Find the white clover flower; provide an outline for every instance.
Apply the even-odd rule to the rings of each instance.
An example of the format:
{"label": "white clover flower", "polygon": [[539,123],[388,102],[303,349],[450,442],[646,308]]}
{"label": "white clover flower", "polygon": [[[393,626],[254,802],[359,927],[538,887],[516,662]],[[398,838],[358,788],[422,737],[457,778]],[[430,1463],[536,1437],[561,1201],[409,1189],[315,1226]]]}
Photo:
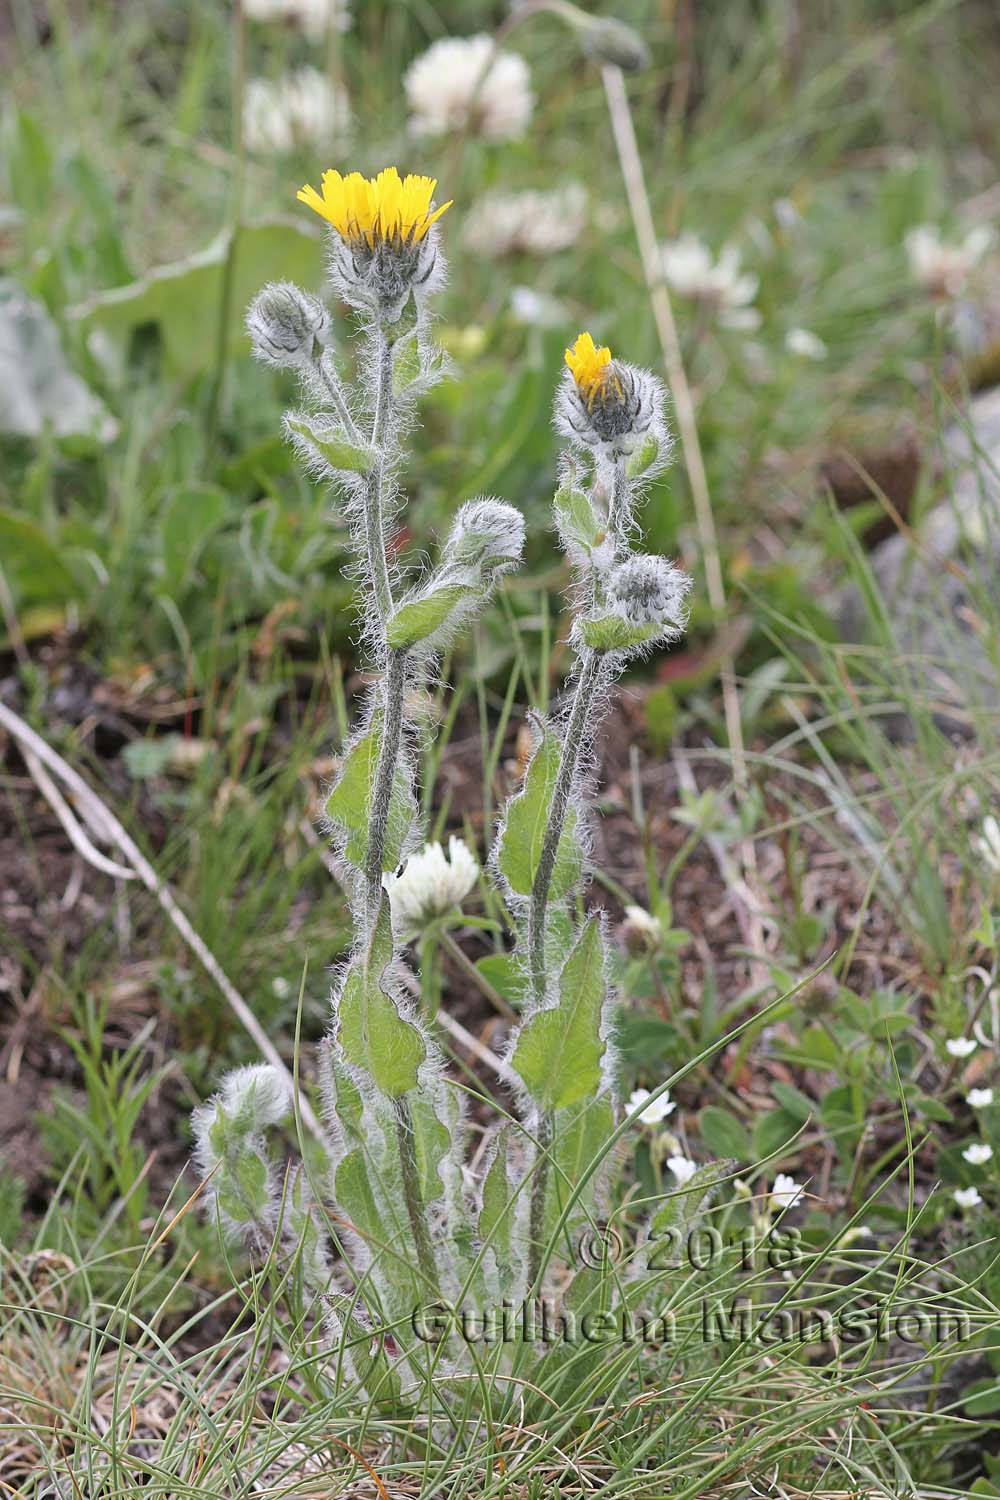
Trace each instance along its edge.
{"label": "white clover flower", "polygon": [[789,1174],[777,1173],[770,1196],[770,1202],[772,1209],[776,1212],[786,1209],[794,1208],[804,1197],[805,1191]]}
{"label": "white clover flower", "polygon": [[797,356],[819,362],[827,358],[829,352],[826,344],[814,333],[808,329],[796,327],[788,331],[785,337],[785,346],[788,351]]}
{"label": "white clover flower", "polygon": [[[649,1126],[658,1125],[675,1110],[677,1104],[669,1099],[669,1091],[663,1091],[638,1117],[639,1123]],[[637,1088],[632,1092],[627,1103],[627,1111],[630,1115],[652,1097],[650,1091],[644,1088]]]}
{"label": "white clover flower", "polygon": [[983,1165],[993,1157],[993,1149],[990,1145],[976,1142],[972,1144],[962,1152],[963,1159],[972,1165]]}
{"label": "white clover flower", "polygon": [[970,1089],[966,1097],[966,1101],[970,1108],[977,1109],[989,1107],[994,1103],[994,1092],[991,1087]]}
{"label": "white clover flower", "polygon": [[972,272],[992,247],[995,239],[994,231],[989,226],[976,226],[959,241],[945,242],[938,227],[933,225],[921,225],[908,232],[904,242],[911,276],[935,296],[956,297],[962,293]]}
{"label": "white clover flower", "polygon": [[676,1179],[680,1186],[685,1185],[698,1170],[696,1161],[680,1155],[667,1157],[666,1164]]}
{"label": "white clover flower", "polygon": [[952,1196],[955,1202],[960,1208],[969,1209],[982,1205],[983,1200],[977,1188],[973,1186],[963,1189],[955,1189]]}
{"label": "white clover flower", "polygon": [[756,276],[741,271],[740,252],[732,245],[725,246],[714,260],[709,248],[698,236],[688,233],[661,247],[661,264],[664,278],[680,296],[699,302],[712,310],[722,325],[751,331],[761,326],[760,312],[751,305],[756,297],[759,283]]}
{"label": "white clover flower", "polygon": [[248,18],[264,23],[286,23],[298,26],[311,41],[322,41],[329,30],[346,31],[352,25],[348,0],[244,0],[244,11]]}
{"label": "white clover flower", "polygon": [[510,291],[510,313],[515,322],[531,327],[542,328],[554,328],[562,326],[567,318],[567,311],[564,305],[558,298],[525,285],[516,285]]}
{"label": "white clover flower", "polygon": [[660,946],[663,936],[662,921],[638,905],[626,905],[624,909],[624,921],[622,925],[622,932],[626,945],[630,952],[640,953],[654,951]]}
{"label": "white clover flower", "polygon": [[282,976],[278,976],[273,979],[271,987],[273,996],[280,1001],[287,1000],[291,993],[291,985],[287,978]]}
{"label": "white clover flower", "polygon": [[489,193],[474,202],[466,217],[463,237],[467,247],[480,256],[496,259],[515,254],[548,256],[573,246],[582,234],[586,221],[587,193],[579,182],[570,182],[552,192],[528,191],[515,194]]}
{"label": "white clover flower", "polygon": [[464,37],[448,37],[435,42],[410,65],[403,82],[411,112],[410,131],[417,136],[439,136],[467,129],[489,141],[522,139],[531,118],[534,102],[527,63],[516,53],[496,49],[490,35],[480,34]]}
{"label": "white clover flower", "polygon": [[953,1058],[965,1058],[971,1055],[977,1048],[977,1042],[969,1037],[962,1036],[960,1037],[947,1039],[945,1043],[946,1050]]}
{"label": "white clover flower", "polygon": [[990,815],[983,820],[981,831],[981,835],[974,840],[974,845],[983,860],[994,873],[1000,873],[1000,821],[997,817]]}
{"label": "white clover flower", "polygon": [[244,134],[248,150],[258,154],[285,154],[300,146],[322,146],[332,151],[343,145],[350,124],[350,111],[346,97],[325,74],[310,66],[306,65],[273,81],[259,78],[251,79],[247,86],[244,104]]}
{"label": "white clover flower", "polygon": [[478,862],[462,838],[451,836],[446,857],[440,842],[428,843],[422,851],[410,856],[401,875],[385,874],[383,884],[389,895],[392,918],[396,926],[405,930],[418,929],[459,906],[476,884],[479,872]]}

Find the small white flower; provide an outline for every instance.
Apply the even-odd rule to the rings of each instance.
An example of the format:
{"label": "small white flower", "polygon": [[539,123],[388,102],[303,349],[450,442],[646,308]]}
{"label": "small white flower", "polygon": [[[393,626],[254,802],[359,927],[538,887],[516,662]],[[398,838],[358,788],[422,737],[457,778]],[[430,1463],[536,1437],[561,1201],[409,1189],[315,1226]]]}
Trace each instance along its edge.
{"label": "small white flower", "polygon": [[404,930],[424,927],[432,920],[446,914],[461,903],[475,886],[479,872],[478,862],[462,838],[451,836],[447,856],[439,842],[428,843],[422,851],[410,856],[401,875],[386,874],[382,881],[389,895],[392,915],[395,925]]}
{"label": "small white flower", "polygon": [[531,117],[534,103],[528,66],[520,54],[496,49],[491,36],[480,34],[464,37],[447,37],[437,41],[411,64],[403,81],[411,112],[410,131],[417,136],[438,136],[467,129],[493,142],[523,138]]}
{"label": "small white flower", "polygon": [[328,30],[345,31],[352,25],[348,0],[244,0],[244,12],[250,19],[265,23],[287,23],[298,26],[311,41],[321,41],[326,35]]}
{"label": "small white flower", "polygon": [[309,66],[304,66],[274,81],[257,78],[248,82],[244,105],[244,130],[247,148],[254,153],[286,154],[298,146],[320,145],[329,150],[342,143],[349,125],[350,113],[346,98],[323,73]]}
{"label": "small white flower", "polygon": [[531,327],[544,328],[559,328],[567,321],[567,311],[565,306],[558,298],[525,285],[516,285],[510,291],[510,313],[515,322]]}
{"label": "small white flower", "polygon": [[[641,1124],[652,1126],[659,1124],[676,1109],[676,1104],[669,1099],[669,1091],[665,1091],[642,1111],[638,1118]],[[630,1115],[651,1098],[650,1091],[644,1088],[636,1088],[629,1097],[627,1110]]]}
{"label": "small white flower", "polygon": [[995,236],[989,226],[978,226],[967,233],[962,240],[950,243],[944,241],[937,226],[921,225],[908,232],[905,238],[905,247],[911,275],[934,295],[953,297],[961,295],[972,272],[993,245]]}
{"label": "small white flower", "polygon": [[788,331],[785,337],[785,347],[791,353],[800,357],[816,361],[823,361],[827,356],[829,351],[823,340],[810,330],[796,327]]}
{"label": "small white flower", "polygon": [[624,909],[624,920],[621,931],[627,948],[630,953],[637,955],[656,951],[661,945],[663,937],[662,921],[638,905],[626,905]]}
{"label": "small white flower", "polygon": [[976,1049],[977,1043],[973,1038],[963,1036],[946,1040],[945,1046],[948,1053],[954,1058],[964,1058],[970,1056]]}
{"label": "small white flower", "polygon": [[667,1158],[666,1164],[677,1180],[678,1184],[682,1186],[688,1182],[698,1169],[696,1162],[684,1156],[676,1155]]}
{"label": "small white flower", "polygon": [[273,996],[280,1001],[287,1000],[291,992],[291,986],[288,980],[282,976],[277,976],[272,982],[271,988]]}
{"label": "small white flower", "polygon": [[804,1197],[804,1189],[788,1174],[780,1173],[776,1175],[770,1198],[771,1207],[775,1212],[795,1207]]}
{"label": "small white flower", "polygon": [[963,1189],[956,1189],[953,1193],[953,1199],[958,1206],[965,1209],[970,1209],[981,1205],[983,1201],[978,1189],[974,1186]]}
{"label": "small white flower", "polygon": [[661,247],[661,264],[665,279],[679,295],[702,303],[714,311],[719,322],[729,327],[750,330],[758,328],[761,322],[760,312],[752,306],[759,286],[757,276],[740,271],[740,252],[732,245],[725,246],[715,260],[707,245],[696,235],[685,234]]}
{"label": "small white flower", "polygon": [[846,1231],[841,1237],[836,1248],[846,1248],[856,1241],[862,1239],[866,1240],[873,1237],[873,1231],[868,1225],[857,1225]]}
{"label": "small white flower", "polygon": [[515,194],[489,193],[474,202],[466,216],[463,237],[468,248],[480,256],[495,259],[514,254],[527,254],[545,257],[569,248],[579,239],[586,223],[587,193],[579,182],[570,182],[552,192],[530,191]]}
{"label": "small white flower", "polygon": [[983,860],[994,873],[1000,873],[1000,820],[992,815],[985,818],[983,822],[980,836],[974,840],[974,844]]}
{"label": "small white flower", "polygon": [[990,1087],[970,1089],[966,1097],[967,1104],[974,1109],[986,1108],[994,1103],[994,1090]]}
{"label": "small white flower", "polygon": [[972,1165],[983,1165],[993,1157],[993,1149],[990,1145],[983,1143],[973,1143],[962,1152],[963,1159]]}

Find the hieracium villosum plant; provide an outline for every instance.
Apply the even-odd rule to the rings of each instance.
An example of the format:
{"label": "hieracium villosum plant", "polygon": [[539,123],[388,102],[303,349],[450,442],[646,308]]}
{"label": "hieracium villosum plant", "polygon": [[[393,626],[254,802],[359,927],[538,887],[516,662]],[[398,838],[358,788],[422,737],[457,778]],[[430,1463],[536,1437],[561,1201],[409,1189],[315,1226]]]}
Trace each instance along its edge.
{"label": "hieracium villosum plant", "polygon": [[268,285],[252,304],[247,323],[258,358],[299,374],[306,406],[285,416],[285,430],[314,475],[338,487],[356,556],[364,640],[376,677],[326,803],[329,833],[353,916],[354,943],[334,982],[330,1027],[320,1061],[328,1159],[318,1169],[280,1164],[276,1140],[293,1111],[282,1076],[266,1066],[239,1069],[195,1116],[198,1155],[221,1226],[258,1254],[276,1247],[294,1263],[324,1322],[330,1383],[376,1402],[416,1402],[419,1388],[447,1408],[474,1356],[453,1329],[460,1311],[502,1317],[505,1333],[492,1346],[493,1369],[523,1369],[537,1385],[567,1352],[536,1346],[523,1312],[554,1296],[561,1310],[643,1308],[656,1288],[647,1245],[666,1220],[701,1203],[718,1169],[706,1168],[644,1219],[626,1266],[576,1252],[602,1221],[617,1107],[606,933],[600,915],[580,915],[578,898],[586,872],[594,743],[615,680],[629,662],[675,639],[683,627],[689,578],[663,558],[634,550],[637,499],[669,455],[662,386],[652,374],[621,362],[583,332],[568,351],[555,398],[555,425],[565,441],[554,504],[555,531],[573,567],[573,680],[560,713],[532,716],[533,749],[522,784],[506,805],[493,845],[489,871],[510,918],[523,995],[504,1063],[514,1099],[482,1150],[468,1152],[464,1090],[449,1077],[432,1018],[421,1013],[406,971],[406,923],[392,920],[391,882],[422,842],[416,783],[418,727],[412,718],[413,690],[430,676],[442,651],[522,556],[525,526],[519,512],[496,498],[471,499],[458,510],[435,565],[416,577],[402,572],[390,543],[398,512],[401,445],[420,394],[443,375],[430,335],[429,307],[445,273],[434,180],[386,169],[372,179],[330,171],[298,197],[329,222],[331,285],[357,319],[356,378],[348,384],[324,305],[290,284]]}

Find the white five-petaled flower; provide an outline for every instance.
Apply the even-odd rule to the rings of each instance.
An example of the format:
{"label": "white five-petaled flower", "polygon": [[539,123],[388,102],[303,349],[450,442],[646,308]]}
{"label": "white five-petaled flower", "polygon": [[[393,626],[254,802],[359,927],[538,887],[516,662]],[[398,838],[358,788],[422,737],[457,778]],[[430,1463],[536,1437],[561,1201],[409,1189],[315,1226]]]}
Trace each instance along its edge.
{"label": "white five-petaled flower", "polygon": [[953,1193],[953,1199],[958,1206],[964,1209],[974,1208],[982,1204],[983,1200],[977,1188],[973,1186],[963,1189],[955,1189]]}
{"label": "white five-petaled flower", "polygon": [[829,353],[826,343],[813,332],[805,328],[797,327],[789,330],[785,337],[785,346],[788,351],[797,356],[815,361],[823,361]]}
{"label": "white five-petaled flower", "polygon": [[724,246],[715,260],[710,249],[698,236],[689,233],[663,245],[660,252],[663,275],[671,287],[681,296],[700,302],[714,311],[720,323],[731,328],[753,330],[761,326],[760,312],[752,306],[758,290],[759,280],[754,274],[742,272],[740,252],[732,245]]}
{"label": "white five-petaled flower", "polygon": [[982,824],[981,833],[974,841],[975,846],[982,859],[994,873],[1000,874],[1000,819],[991,815],[984,819]]}
{"label": "white five-petaled flower", "polygon": [[[638,1119],[641,1124],[649,1126],[658,1125],[675,1110],[676,1104],[669,1099],[669,1091],[664,1091],[639,1114]],[[650,1091],[644,1088],[636,1088],[630,1096],[627,1105],[628,1114],[632,1114],[651,1098]]]}
{"label": "white five-petaled flower", "polygon": [[519,54],[496,48],[493,40],[487,33],[463,37],[447,37],[436,41],[410,65],[403,82],[411,111],[410,128],[414,135],[437,136],[467,129],[489,141],[519,140],[525,133],[532,114],[534,102],[528,65]]}
{"label": "white five-petaled flower", "polygon": [[977,1109],[984,1108],[992,1105],[994,1101],[994,1090],[990,1087],[970,1089],[966,1097],[966,1101],[970,1108]]}
{"label": "white five-petaled flower", "polygon": [[770,1203],[773,1210],[778,1211],[795,1207],[805,1195],[805,1190],[789,1174],[777,1173],[770,1196]]}
{"label": "white five-petaled flower", "polygon": [[244,11],[249,19],[266,23],[287,23],[299,26],[309,40],[318,42],[323,40],[329,30],[344,31],[350,27],[351,19],[348,0],[244,0]]}
{"label": "white five-petaled flower", "polygon": [[986,1143],[976,1142],[967,1147],[962,1153],[963,1159],[972,1165],[983,1165],[993,1157],[993,1148]]}
{"label": "white five-petaled flower", "polygon": [[995,233],[989,226],[981,225],[969,230],[962,239],[950,243],[943,240],[940,229],[933,225],[921,225],[908,232],[905,238],[905,247],[911,275],[935,296],[955,297],[961,295],[973,271],[994,244]]}
{"label": "white five-petaled flower", "polygon": [[977,1042],[972,1038],[964,1036],[947,1039],[945,1045],[947,1051],[953,1058],[964,1058],[969,1056],[977,1049]]}
{"label": "white five-petaled flower", "polygon": [[343,144],[350,122],[350,112],[346,97],[325,74],[306,64],[274,81],[259,78],[251,79],[247,86],[244,105],[244,130],[247,147],[253,153],[286,154],[298,146],[322,145],[332,150]]}
{"label": "white five-petaled flower", "polygon": [[418,929],[460,905],[476,884],[480,865],[462,838],[451,836],[447,856],[439,842],[429,843],[418,853],[411,855],[400,875],[387,874],[382,879],[389,896],[392,916],[396,927],[407,930]]}
{"label": "white five-petaled flower", "polygon": [[697,1170],[697,1163],[691,1159],[678,1155],[667,1158],[666,1164],[677,1180],[679,1185],[683,1186],[690,1180]]}

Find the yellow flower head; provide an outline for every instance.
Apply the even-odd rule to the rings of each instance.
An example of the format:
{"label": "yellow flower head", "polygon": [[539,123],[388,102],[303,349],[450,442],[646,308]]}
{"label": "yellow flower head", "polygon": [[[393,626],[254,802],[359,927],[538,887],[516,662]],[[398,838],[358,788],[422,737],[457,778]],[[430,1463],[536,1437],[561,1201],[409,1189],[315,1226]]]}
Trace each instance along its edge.
{"label": "yellow flower head", "polygon": [[582,332],[577,338],[573,346],[565,350],[565,362],[578,388],[590,406],[605,381],[607,369],[613,359],[608,346],[596,347],[590,332]]}
{"label": "yellow flower head", "polygon": [[431,202],[437,181],[427,176],[409,175],[402,179],[394,166],[384,169],[371,179],[354,171],[343,177],[336,169],[323,172],[321,194],[308,184],[299,189],[297,197],[330,223],[345,240],[365,243],[372,250],[380,240],[413,245],[425,238],[430,227],[451,205],[452,199],[431,213]]}

